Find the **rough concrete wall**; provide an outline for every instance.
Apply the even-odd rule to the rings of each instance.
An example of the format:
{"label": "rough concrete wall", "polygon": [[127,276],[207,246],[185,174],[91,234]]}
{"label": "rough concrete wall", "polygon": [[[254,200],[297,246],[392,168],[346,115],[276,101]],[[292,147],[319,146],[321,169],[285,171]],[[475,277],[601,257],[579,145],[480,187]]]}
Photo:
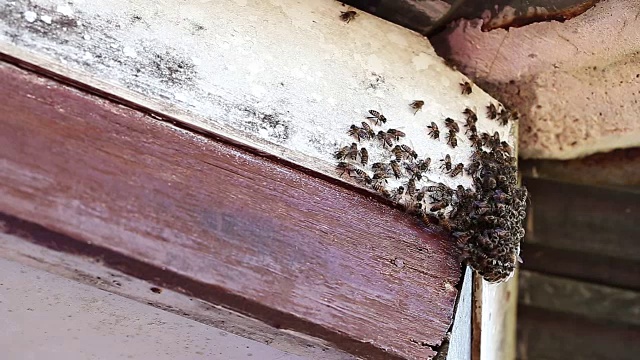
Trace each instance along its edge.
{"label": "rough concrete wall", "polygon": [[433,39],[437,51],[457,64],[460,70],[472,78],[492,95],[521,112],[520,138],[520,156],[526,158],[570,159],[617,148],[640,146],[640,70],[640,0],[603,1],[580,16],[562,23],[558,22],[537,23],[522,28],[481,32],[482,21],[462,21]]}

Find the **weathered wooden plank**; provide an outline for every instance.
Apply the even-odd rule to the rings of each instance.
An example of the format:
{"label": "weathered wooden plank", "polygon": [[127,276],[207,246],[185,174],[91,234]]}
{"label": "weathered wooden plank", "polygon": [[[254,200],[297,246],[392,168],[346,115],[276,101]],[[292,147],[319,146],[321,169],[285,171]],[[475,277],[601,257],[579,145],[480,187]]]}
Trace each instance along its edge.
{"label": "weathered wooden plank", "polygon": [[565,313],[608,322],[640,326],[640,292],[593,284],[539,273],[525,270],[521,270],[520,275],[519,300],[520,305],[533,306],[553,311]]}
{"label": "weathered wooden plank", "polygon": [[640,329],[636,326],[623,326],[600,322],[556,312],[549,311],[527,306],[519,306],[518,311],[518,360],[590,360],[594,359],[617,360],[635,360],[640,352]]}
{"label": "weathered wooden plank", "polygon": [[[416,358],[435,354],[430,348],[439,345],[450,325],[460,276],[459,253],[449,239],[428,229],[400,211],[332,183],[328,177],[309,175],[219,142],[188,133],[136,111],[88,95],[3,63],[0,69],[0,117],[4,131],[0,132],[0,212],[7,214],[9,231],[29,231],[36,225],[60,234],[58,240],[47,245],[106,259],[111,266],[251,316],[275,326],[322,338],[356,355],[371,358]],[[429,346],[419,346],[409,339],[419,339]],[[33,241],[45,241],[33,235]]]}
{"label": "weathered wooden plank", "polygon": [[526,256],[526,260],[522,265],[523,269],[535,271],[594,283],[619,287],[640,291],[640,260],[624,259],[597,254],[570,250],[559,249],[525,242],[523,246],[523,252]]}
{"label": "weathered wooden plank", "polygon": [[[547,246],[553,248],[583,252],[623,259],[637,260],[640,253],[640,243],[637,239],[638,222],[640,221],[640,194],[618,190],[533,179],[526,179],[525,185],[529,188],[531,199],[528,215],[529,219],[525,243]],[[523,258],[526,264],[526,254]]]}

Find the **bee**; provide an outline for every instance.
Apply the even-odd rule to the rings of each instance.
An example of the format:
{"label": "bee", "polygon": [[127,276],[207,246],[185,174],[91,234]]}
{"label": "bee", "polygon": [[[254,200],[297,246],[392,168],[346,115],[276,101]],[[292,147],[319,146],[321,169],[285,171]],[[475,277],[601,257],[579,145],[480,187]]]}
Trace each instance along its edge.
{"label": "bee", "polygon": [[341,14],[339,17],[341,20],[347,23],[348,23],[352,20],[357,16],[357,13],[355,11],[351,10],[343,12],[341,12]]}
{"label": "bee", "polygon": [[411,108],[415,109],[414,116],[417,112],[417,111],[421,110],[424,105],[424,101],[420,100],[415,100],[410,104]]}
{"label": "bee", "polygon": [[360,152],[361,162],[363,166],[366,166],[367,163],[369,158],[367,149],[363,147],[363,148],[360,149]]}
{"label": "bee", "polygon": [[373,164],[372,165],[372,169],[375,173],[376,172],[380,171],[385,173],[389,173],[391,170],[388,164],[380,162],[378,162]]}
{"label": "bee", "polygon": [[418,155],[415,151],[408,146],[404,144],[403,144],[401,145],[400,145],[403,151],[412,157],[414,158],[412,159],[417,159]]}
{"label": "bee", "polygon": [[395,191],[393,197],[392,196],[392,201],[397,202],[403,197],[405,190],[403,186],[399,186]]}
{"label": "bee", "polygon": [[375,137],[375,133],[372,129],[365,121],[361,122],[362,126],[362,128],[367,134],[370,139],[372,139]]}
{"label": "bee", "polygon": [[489,144],[491,148],[497,148],[501,145],[500,136],[499,134],[496,130],[490,140],[490,144]]}
{"label": "bee", "polygon": [[477,121],[478,120],[477,115],[473,110],[469,108],[465,108],[465,109],[463,112],[463,113],[466,117],[466,121],[467,125],[471,125],[469,124],[471,123],[475,124]]}
{"label": "bee", "polygon": [[507,153],[509,156],[513,156],[513,150],[511,146],[505,141],[503,141],[500,143],[503,151]]}
{"label": "bee", "polygon": [[462,90],[462,94],[465,95],[470,95],[472,92],[472,88],[471,83],[470,83],[466,81],[461,83],[460,84]]}
{"label": "bee", "polygon": [[431,212],[436,212],[441,210],[447,207],[449,204],[446,200],[442,200],[444,201],[441,201],[434,203],[430,209]]}
{"label": "bee", "polygon": [[345,146],[343,147],[335,153],[334,157],[338,160],[342,160],[346,158],[348,156],[350,149],[350,147],[349,146]]}
{"label": "bee", "polygon": [[421,172],[422,172],[419,167],[418,164],[411,162],[404,162],[404,166],[406,171],[410,174],[412,178],[415,178],[420,181],[422,177]]}
{"label": "bee", "polygon": [[498,115],[497,109],[495,105],[492,103],[491,103],[486,107],[487,109],[487,115],[491,120],[496,119],[496,118]]}
{"label": "bee", "polygon": [[376,180],[376,183],[381,183],[383,180],[386,184],[389,176],[388,172],[387,172],[383,170],[376,170],[375,172],[374,170],[373,180]]}
{"label": "bee", "polygon": [[511,119],[511,115],[512,115],[508,110],[504,109],[503,108],[500,112],[498,119],[498,121],[502,126],[506,126]]}
{"label": "bee", "polygon": [[457,134],[460,130],[458,125],[454,120],[450,118],[446,118],[445,121],[445,126],[451,130],[456,132]]}
{"label": "bee", "polygon": [[400,145],[396,145],[391,151],[392,153],[395,157],[395,161],[399,162],[404,158],[405,154],[401,146]]}
{"label": "bee", "polygon": [[386,123],[387,120],[386,117],[379,112],[374,110],[370,110],[368,111],[372,116],[366,118],[369,119],[374,119],[375,124],[377,125],[381,122],[382,123]]}
{"label": "bee", "polygon": [[469,137],[468,139],[471,141],[471,146],[474,147],[479,150],[482,146],[482,142],[480,138],[477,134],[478,133],[472,133]]}
{"label": "bee", "polygon": [[455,148],[457,145],[457,140],[456,133],[454,130],[450,130],[447,136],[447,144],[451,145],[452,148]]}
{"label": "bee", "polygon": [[406,194],[410,196],[412,196],[414,195],[416,191],[416,187],[415,180],[414,178],[410,178],[406,185]]}
{"label": "bee", "polygon": [[458,163],[449,173],[451,177],[454,177],[460,174],[462,174],[462,172],[464,168],[464,164],[462,163]]}
{"label": "bee", "polygon": [[355,125],[351,125],[350,129],[347,134],[354,137],[360,142],[362,138],[367,139],[369,138],[369,134],[364,129],[360,128]]}
{"label": "bee", "polygon": [[395,129],[388,129],[387,132],[387,134],[391,135],[396,141],[399,141],[400,137],[404,137],[407,135],[403,132]]}
{"label": "bee", "polygon": [[400,178],[402,175],[402,171],[399,162],[398,162],[395,160],[391,160],[389,164],[390,164],[391,168],[396,179]]}
{"label": "bee", "polygon": [[339,172],[341,169],[340,177],[341,177],[346,173],[350,176],[351,176],[351,172],[356,172],[354,171],[358,169],[352,164],[350,164],[346,162],[339,162],[336,167],[336,168]]}
{"label": "bee", "polygon": [[371,184],[372,182],[372,180],[367,173],[360,169],[357,168],[353,171],[355,172],[357,176],[354,178],[359,181],[363,181],[367,184]]}
{"label": "bee", "polygon": [[423,160],[419,160],[417,164],[420,171],[423,172],[424,172],[428,170],[431,163],[431,158],[427,157],[427,158]]}
{"label": "bee", "polygon": [[351,145],[348,153],[348,157],[355,161],[357,158],[359,152],[358,151],[358,147],[356,143],[352,143],[352,145]]}
{"label": "bee", "polygon": [[385,147],[391,147],[393,144],[393,139],[391,135],[381,130],[377,133],[377,137],[382,143],[384,148]]}
{"label": "bee", "polygon": [[429,135],[434,139],[439,139],[439,135],[440,133],[438,127],[435,123],[436,122],[431,122],[431,126],[427,126],[430,130],[428,134]]}
{"label": "bee", "polygon": [[445,171],[451,171],[452,166],[450,154],[446,154],[445,158],[440,160],[440,161],[444,163],[440,166],[441,170],[443,167],[447,170]]}
{"label": "bee", "polygon": [[484,132],[480,134],[480,138],[481,140],[483,145],[488,146],[491,140],[491,135],[485,132]]}
{"label": "bee", "polygon": [[467,165],[466,169],[465,169],[468,175],[475,176],[479,170],[480,169],[481,163],[478,161],[473,161]]}

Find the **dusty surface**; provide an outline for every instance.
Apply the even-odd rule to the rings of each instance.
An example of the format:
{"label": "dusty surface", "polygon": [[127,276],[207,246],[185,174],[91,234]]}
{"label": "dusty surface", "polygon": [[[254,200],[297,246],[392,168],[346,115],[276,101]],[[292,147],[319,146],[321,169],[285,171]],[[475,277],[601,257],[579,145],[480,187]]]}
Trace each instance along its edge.
{"label": "dusty surface", "polygon": [[613,149],[640,145],[640,71],[640,1],[636,0],[604,1],[580,16],[562,23],[556,22],[538,23],[508,31],[498,30],[483,34],[480,21],[464,21],[433,40],[439,52],[453,60],[461,71],[473,78],[494,96],[521,112],[520,136],[520,156],[526,158],[568,159]]}

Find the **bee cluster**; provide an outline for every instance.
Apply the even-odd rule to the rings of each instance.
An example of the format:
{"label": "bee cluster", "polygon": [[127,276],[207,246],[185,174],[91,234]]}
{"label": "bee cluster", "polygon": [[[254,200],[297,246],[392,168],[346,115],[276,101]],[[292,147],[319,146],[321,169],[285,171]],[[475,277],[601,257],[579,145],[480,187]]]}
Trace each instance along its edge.
{"label": "bee cluster", "polygon": [[[352,124],[347,133],[357,141],[338,150],[335,155],[338,173],[374,190],[430,224],[436,223],[451,232],[461,249],[465,262],[490,282],[504,281],[512,274],[519,259],[520,243],[524,236],[523,222],[525,215],[527,192],[525,188],[517,186],[515,159],[510,145],[501,139],[497,131],[492,135],[485,132],[479,133],[477,128],[478,116],[472,109],[466,108],[462,113],[465,122],[461,124],[448,116],[443,122],[442,130],[446,132],[446,144],[452,148],[457,148],[462,125],[463,133],[473,149],[472,154],[467,164],[452,161],[451,155],[447,154],[433,166],[430,156],[420,157],[416,151],[402,142],[407,134],[399,130],[391,128],[375,131],[371,126],[384,127],[388,120],[384,115],[374,110],[369,110],[368,123],[364,120],[360,126]],[[487,118],[504,127],[517,118],[516,114],[505,109],[499,110],[492,102],[487,108]],[[438,176],[456,177],[466,175],[472,178],[473,188],[459,185],[454,189],[441,182],[430,180]],[[358,146],[367,141],[378,151],[382,150],[382,160],[369,165],[369,150]],[[426,137],[440,141],[440,127],[433,120],[425,129]],[[417,112],[423,107],[425,101],[417,100],[408,105]],[[471,93],[470,83],[461,83],[463,96]],[[400,186],[389,186],[389,181],[393,180],[402,182]]]}

